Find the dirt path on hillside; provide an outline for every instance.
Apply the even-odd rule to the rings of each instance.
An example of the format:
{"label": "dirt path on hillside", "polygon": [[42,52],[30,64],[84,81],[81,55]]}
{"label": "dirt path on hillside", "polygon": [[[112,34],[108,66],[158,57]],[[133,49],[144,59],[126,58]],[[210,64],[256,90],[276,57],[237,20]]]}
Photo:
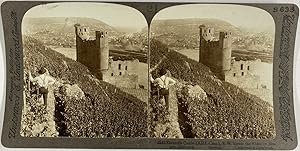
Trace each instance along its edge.
{"label": "dirt path on hillside", "polygon": [[[173,87],[169,88],[169,101],[170,109],[169,114],[166,113],[165,102],[163,98],[159,99],[156,97],[151,96],[150,107],[150,116],[151,121],[150,130],[150,135],[151,137],[162,138],[183,138],[178,121],[178,102],[176,94],[176,89],[173,85]],[[166,59],[166,56],[162,56],[164,57],[159,61],[159,63],[149,70],[149,74],[150,73],[158,68],[157,67]]]}
{"label": "dirt path on hillside", "polygon": [[[160,115],[154,115],[159,117],[158,118],[158,119],[163,118],[165,119],[163,119],[155,121],[156,120],[151,121],[152,131],[151,133],[153,137],[164,138],[183,138],[178,121],[178,108],[176,92],[174,87],[171,87],[170,90],[169,103],[170,107],[169,116],[165,115],[165,113],[161,113]],[[164,100],[165,99],[161,99],[160,101],[159,99],[159,105],[163,106],[165,105]],[[151,113],[154,114],[160,114],[158,113]],[[158,100],[153,100],[156,101]]]}
{"label": "dirt path on hillside", "polygon": [[49,135],[53,137],[53,136],[57,136],[58,133],[54,133],[57,132],[56,127],[55,120],[54,115],[55,117],[55,98],[53,90],[54,89],[53,87],[49,87],[49,90],[47,104],[47,113],[46,115],[48,130],[49,128],[48,132],[50,133],[46,133],[48,136],[49,138]]}
{"label": "dirt path on hillside", "polygon": [[176,90],[173,86],[171,89],[170,87],[170,94],[169,98],[170,102],[169,101],[170,105],[170,117],[169,115],[170,122],[168,123],[168,127],[169,125],[171,131],[170,131],[171,133],[170,137],[173,138],[183,138],[183,136],[180,130],[180,127],[178,121],[178,105],[177,101],[178,102],[176,94]]}
{"label": "dirt path on hillside", "polygon": [[[22,112],[22,117],[21,128],[22,126],[21,132],[21,136],[28,137],[57,137],[58,133],[56,129],[56,124],[54,119],[55,107],[55,99],[53,91],[53,87],[49,87],[47,107],[47,109],[45,109],[43,98],[41,95],[38,99],[35,94],[30,94],[31,99],[25,98],[25,104],[24,108]],[[24,93],[25,97],[26,93]]]}
{"label": "dirt path on hillside", "polygon": [[[54,137],[58,136],[58,133],[56,129],[55,119],[54,114],[55,116],[55,99],[53,91],[54,89],[51,85],[48,89],[48,95],[47,104],[46,113],[44,114],[43,115],[46,120],[44,122],[37,125],[38,127],[37,129],[33,129],[33,131],[39,135],[39,136],[46,137]],[[42,96],[39,100],[42,104],[44,103],[43,98]],[[38,131],[36,130],[40,130],[40,132]]]}

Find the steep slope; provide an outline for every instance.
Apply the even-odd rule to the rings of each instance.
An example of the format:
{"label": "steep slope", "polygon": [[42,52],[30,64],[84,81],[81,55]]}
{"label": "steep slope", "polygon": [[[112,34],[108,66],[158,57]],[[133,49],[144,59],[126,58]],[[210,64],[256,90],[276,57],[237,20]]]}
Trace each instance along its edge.
{"label": "steep slope", "polygon": [[[212,73],[208,67],[185,56],[177,52],[165,50],[168,47],[156,40],[152,40],[151,44],[163,47],[151,47],[151,54],[150,59],[157,58],[161,59],[165,56],[163,60],[152,73],[156,77],[158,76],[156,72],[162,68],[168,69],[170,72],[172,77],[179,81],[176,86],[179,106],[179,122],[182,128],[182,133],[184,137],[207,138],[243,138],[266,139],[274,138],[275,134],[274,120],[272,108],[269,104],[255,96],[251,95],[231,84],[220,80]],[[151,62],[151,66],[155,66],[155,62]],[[196,89],[195,94],[191,94],[194,89]],[[156,102],[152,100],[151,102]]]}
{"label": "steep slope", "polygon": [[[46,47],[40,42],[32,38],[24,36],[23,38],[24,48],[24,65],[25,95],[27,98],[27,102],[35,102],[33,95],[30,91],[27,73],[30,71],[34,74],[40,67],[45,66],[49,71],[50,75],[54,77],[57,81],[53,91],[56,101],[55,108],[56,110],[55,114],[57,129],[60,136],[83,137],[145,137],[147,132],[146,117],[147,119],[146,104],[135,97],[124,92],[112,85],[95,78],[85,66],[58,53]],[[43,117],[40,111],[34,110],[30,110],[23,115],[25,119],[30,114],[35,114],[35,117],[30,118],[23,122],[29,131],[31,126],[25,124],[33,120],[36,121]],[[26,136],[31,136],[31,132],[23,134]],[[36,104],[29,103],[29,107],[33,106]]]}

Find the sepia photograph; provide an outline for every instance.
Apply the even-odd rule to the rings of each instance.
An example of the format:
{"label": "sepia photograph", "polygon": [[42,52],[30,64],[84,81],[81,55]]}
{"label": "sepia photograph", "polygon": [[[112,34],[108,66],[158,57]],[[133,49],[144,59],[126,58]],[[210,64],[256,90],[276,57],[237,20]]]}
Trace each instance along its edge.
{"label": "sepia photograph", "polygon": [[262,9],[249,6],[225,4],[189,4],[169,7],[157,12],[150,25],[150,59],[149,80],[151,87],[149,105],[150,123],[149,136],[157,138],[188,138],[211,139],[274,139],[276,135],[273,108],[273,57],[275,33],[275,24],[271,15]]}
{"label": "sepia photograph", "polygon": [[143,15],[135,9],[124,5],[103,3],[66,2],[68,3],[52,3],[35,6],[27,11],[22,21],[22,34],[24,61],[24,103],[21,122],[21,136],[26,137],[85,137],[92,138],[147,137],[148,130],[147,123],[148,81],[148,67],[147,60],[148,48],[147,23]]}
{"label": "sepia photograph", "polygon": [[148,42],[148,25],[143,15],[135,9],[124,5],[103,3],[73,3],[69,2],[39,5],[32,8],[26,12],[22,24],[22,34],[24,58],[24,106],[22,111],[21,130],[21,137],[66,137],[111,138],[130,137],[221,139],[272,139],[276,136],[273,109],[273,83],[272,78],[275,25],[272,16],[264,10],[249,6],[222,4],[191,4],[168,7],[158,12],[151,21]]}
{"label": "sepia photograph", "polygon": [[295,96],[295,54],[297,50],[297,28],[299,20],[299,6],[295,3],[238,3],[230,1],[219,3],[188,1],[168,2],[92,1],[88,2],[78,1],[6,1],[1,3],[2,30],[3,56],[3,88],[3,110],[1,142],[2,148],[38,148],[91,149],[165,149],[226,150],[294,150],[297,146],[296,115],[297,103]]}

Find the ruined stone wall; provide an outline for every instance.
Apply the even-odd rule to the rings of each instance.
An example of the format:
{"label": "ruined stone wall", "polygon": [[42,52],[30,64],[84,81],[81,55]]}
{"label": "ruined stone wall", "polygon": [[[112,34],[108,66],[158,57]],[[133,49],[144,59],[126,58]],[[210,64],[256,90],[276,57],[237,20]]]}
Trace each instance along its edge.
{"label": "ruined stone wall", "polygon": [[231,65],[231,69],[230,70],[225,72],[225,81],[233,84],[238,86],[242,88],[261,88],[260,79],[260,75],[257,75],[256,71],[256,67],[259,65],[260,61],[261,60],[255,60],[241,61],[243,60],[237,61],[233,60]]}
{"label": "ruined stone wall", "polygon": [[107,82],[116,86],[120,88],[132,88],[137,89],[139,88],[138,81],[138,75],[125,75],[119,76],[121,75],[116,75],[112,76],[108,74],[104,74],[103,77],[103,81]]}
{"label": "ruined stone wall", "polygon": [[139,77],[136,73],[138,68],[136,68],[139,61],[137,60],[127,60],[123,61],[119,60],[113,61],[113,59],[109,59],[109,66],[108,70],[106,70],[103,76],[103,80],[112,84],[116,85],[117,87],[134,88],[139,88],[139,84],[138,81]]}

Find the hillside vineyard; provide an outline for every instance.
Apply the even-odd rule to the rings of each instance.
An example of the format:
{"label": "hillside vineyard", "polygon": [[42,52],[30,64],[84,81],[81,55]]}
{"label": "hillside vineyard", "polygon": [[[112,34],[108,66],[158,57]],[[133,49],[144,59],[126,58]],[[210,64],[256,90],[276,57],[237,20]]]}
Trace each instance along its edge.
{"label": "hillside vineyard", "polygon": [[[224,5],[224,9],[219,9],[215,4],[208,7],[217,9],[212,12],[206,7],[199,5],[192,6],[186,5],[179,5],[187,10],[193,10],[193,14],[184,13],[176,14],[183,11],[178,7],[170,7],[162,10],[153,17],[149,26],[142,13],[128,6],[99,3],[91,5],[76,3],[72,4],[60,3],[55,5],[48,3],[42,7],[38,6],[34,7],[24,15],[22,26],[22,35],[24,64],[24,105],[22,111],[20,135],[24,137],[61,137],[84,138],[151,138],[182,139],[186,138],[203,139],[245,139],[257,140],[261,139],[270,140],[276,137],[273,106],[273,54],[274,38],[273,23],[264,15],[259,13],[255,18],[264,17],[264,24],[269,27],[263,30],[251,24],[242,23],[236,14],[247,16],[253,22],[253,18],[246,13],[258,11],[251,7]],[[241,7],[233,14],[231,7]]]}
{"label": "hillside vineyard", "polygon": [[[31,91],[30,82],[25,78],[26,86],[25,90],[26,100],[26,105],[23,114],[21,135],[29,137],[46,136],[91,137],[143,137],[147,136],[147,125],[145,125],[147,117],[146,108],[146,104],[135,97],[122,91],[118,88],[108,83],[97,79],[84,65],[72,60],[57,52],[46,47],[38,41],[29,37],[24,37],[25,69],[25,73],[34,70],[34,66],[44,66],[48,67],[49,73],[57,79],[57,84],[53,86],[54,100],[54,110],[55,124],[53,128],[48,125],[52,119],[47,112],[43,110],[43,106]],[[79,87],[78,89],[72,88],[75,86]],[[40,126],[40,129],[35,128]]]}
{"label": "hillside vineyard", "polygon": [[[218,79],[212,71],[206,66],[188,58],[180,53],[173,51],[168,51],[166,46],[160,42],[152,39],[151,44],[152,48],[151,53],[157,56],[150,56],[154,58],[159,58],[163,60],[152,73],[155,77],[158,70],[165,68],[169,70],[171,75],[178,81],[175,87],[178,105],[178,116],[182,119],[178,119],[183,137],[200,138],[253,138],[262,139],[273,138],[275,135],[272,106],[259,98],[244,91],[236,86],[224,81]],[[151,120],[154,124],[153,133],[155,133],[155,126],[164,123],[164,114],[161,110],[161,107],[151,104],[152,110],[152,114],[160,117]],[[155,103],[157,98],[153,96],[150,103]],[[195,88],[199,89],[195,92],[192,92]],[[158,136],[154,134],[157,137],[169,137],[167,136]],[[161,50],[166,50],[162,52]]]}

